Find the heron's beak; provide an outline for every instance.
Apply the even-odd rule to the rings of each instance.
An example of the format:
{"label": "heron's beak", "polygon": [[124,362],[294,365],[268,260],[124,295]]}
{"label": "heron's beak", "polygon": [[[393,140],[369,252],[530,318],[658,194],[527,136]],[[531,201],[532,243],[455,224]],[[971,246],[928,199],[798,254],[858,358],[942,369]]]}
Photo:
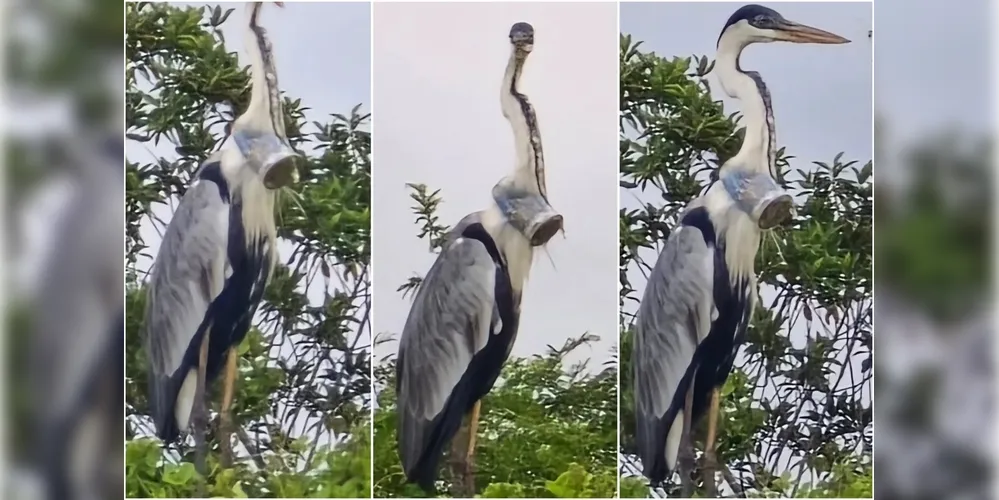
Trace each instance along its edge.
{"label": "heron's beak", "polygon": [[297,167],[298,153],[293,150],[287,142],[271,132],[259,132],[251,130],[234,130],[233,138],[238,148],[251,167],[255,170],[262,180],[263,184],[269,189],[277,189],[297,183],[299,175]]}
{"label": "heron's beak", "polygon": [[830,32],[790,21],[786,21],[777,29],[781,40],[796,43],[837,44],[849,43],[850,40]]}

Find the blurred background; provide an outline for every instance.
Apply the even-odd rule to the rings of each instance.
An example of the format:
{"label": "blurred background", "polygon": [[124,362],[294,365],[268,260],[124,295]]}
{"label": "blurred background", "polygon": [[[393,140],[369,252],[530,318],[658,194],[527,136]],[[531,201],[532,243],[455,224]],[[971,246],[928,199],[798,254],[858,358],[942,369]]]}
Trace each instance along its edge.
{"label": "blurred background", "polygon": [[875,364],[875,496],[881,498],[992,498],[995,377],[993,307],[990,273],[995,126],[994,65],[994,1],[971,0],[959,6],[931,0],[879,0],[874,3],[875,173]]}
{"label": "blurred background", "polygon": [[123,422],[122,406],[124,302],[123,230],[124,153],[123,126],[123,8],[121,2],[5,2],[4,128],[4,190],[4,330],[3,436],[3,497],[8,498],[120,498],[123,484]]}
{"label": "blurred background", "polygon": [[[120,2],[13,1],[5,3],[5,66],[4,245],[5,381],[3,389],[3,497],[8,498],[117,498],[122,490],[123,378],[123,203],[123,10]],[[990,31],[994,7],[986,0],[878,0],[874,6],[875,90],[876,263],[875,410],[875,495],[880,498],[986,498],[991,492],[994,374],[989,249],[995,124]]]}

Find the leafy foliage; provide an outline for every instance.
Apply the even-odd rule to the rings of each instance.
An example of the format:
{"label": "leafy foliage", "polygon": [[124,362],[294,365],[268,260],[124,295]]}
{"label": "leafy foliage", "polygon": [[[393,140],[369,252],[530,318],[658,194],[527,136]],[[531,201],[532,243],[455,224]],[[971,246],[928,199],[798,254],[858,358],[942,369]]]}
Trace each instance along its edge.
{"label": "leafy foliage", "polygon": [[[560,348],[529,358],[513,358],[505,365],[499,382],[482,402],[475,452],[475,495],[488,498],[608,498],[616,495],[616,470],[617,372],[612,363],[593,375],[585,362],[566,367],[563,360],[567,354],[594,340],[596,336],[585,334],[577,339],[570,339]],[[426,497],[417,486],[406,483],[397,451],[396,424],[395,359],[393,354],[375,365],[375,380],[379,392],[374,424],[374,492],[376,497]],[[441,194],[422,185],[410,185],[420,237],[428,241],[431,252],[439,251],[449,227],[441,225],[435,214]],[[444,457],[438,491],[452,491],[461,480],[448,466],[449,460]],[[421,280],[416,278],[398,288],[403,294],[415,293]]]}
{"label": "leafy foliage", "polygon": [[[313,453],[305,439],[290,443],[288,450],[297,459],[304,459],[307,452],[311,455],[308,466],[313,472],[306,474],[285,467],[289,456],[269,455],[265,460],[265,467],[261,469],[244,463],[229,469],[221,469],[214,456],[209,458],[210,480],[206,491],[208,496],[239,498],[270,496],[281,498],[351,498],[367,495],[369,490],[370,461],[368,455],[370,449],[368,421],[364,420],[351,434],[356,438],[349,441],[340,449],[332,449],[327,446],[319,446]],[[140,438],[128,442],[126,449],[126,480],[128,497],[153,498],[191,498],[198,496],[198,485],[201,480],[192,462],[161,463],[161,443],[156,439]]]}
{"label": "leafy foliage", "polygon": [[[360,113],[360,104],[346,115],[334,114],[325,123],[305,120],[308,109],[298,100],[284,97],[286,136],[305,159],[299,164],[300,184],[279,194],[277,222],[281,258],[248,336],[240,347],[233,415],[237,425],[234,440],[234,467],[218,468],[221,436],[215,414],[209,433],[209,478],[199,478],[190,464],[190,445],[163,450],[154,439],[146,398],[146,358],[141,346],[146,274],[157,242],[146,240],[140,228],[164,228],[164,204],[176,204],[200,163],[225,140],[225,128],[249,104],[249,73],[226,48],[221,28],[234,9],[171,6],[167,4],[133,3],[126,6],[126,123],[129,142],[126,168],[127,370],[126,377],[127,491],[130,496],[189,497],[203,480],[207,494],[225,496],[357,497],[369,495],[370,332],[369,327],[370,139],[367,114]],[[143,149],[157,158],[140,161]],[[209,399],[218,405],[221,387]]]}
{"label": "leafy foliage", "polygon": [[[777,155],[778,180],[796,195],[797,217],[765,237],[756,263],[761,285],[761,303],[748,330],[748,340],[723,391],[718,440],[718,459],[723,465],[720,475],[729,491],[750,496],[870,496],[872,434],[871,380],[872,310],[872,162],[843,161],[843,152],[831,161],[791,169],[792,158],[781,148]],[[647,496],[650,492],[635,477],[641,470],[634,449],[634,401],[630,358],[634,316],[643,282],[684,206],[707,187],[709,174],[737,152],[743,135],[737,115],[725,115],[720,102],[712,100],[705,76],[714,65],[705,58],[664,58],[643,50],[628,36],[621,36],[621,122],[620,127],[622,200],[639,199],[638,206],[621,208],[621,412],[622,496]],[[703,491],[704,477],[698,461],[699,493]],[[665,492],[675,497],[678,488]]]}

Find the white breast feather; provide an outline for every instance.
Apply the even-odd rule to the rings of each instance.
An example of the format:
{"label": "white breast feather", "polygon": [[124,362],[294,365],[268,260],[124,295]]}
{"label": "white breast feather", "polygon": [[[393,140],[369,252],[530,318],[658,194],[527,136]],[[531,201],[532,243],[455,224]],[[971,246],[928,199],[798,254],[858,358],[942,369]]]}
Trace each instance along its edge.
{"label": "white breast feather", "polygon": [[715,227],[717,240],[724,238],[725,250],[725,260],[733,283],[739,277],[755,277],[755,258],[760,244],[761,232],[755,222],[744,212],[736,207],[722,184],[718,182],[709,189],[705,196],[704,204]]}

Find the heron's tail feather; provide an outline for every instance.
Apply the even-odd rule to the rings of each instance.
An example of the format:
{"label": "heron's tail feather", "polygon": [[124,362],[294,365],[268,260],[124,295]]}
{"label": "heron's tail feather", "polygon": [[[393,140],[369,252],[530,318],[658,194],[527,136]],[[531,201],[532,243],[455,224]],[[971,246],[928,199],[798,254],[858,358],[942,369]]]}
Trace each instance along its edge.
{"label": "heron's tail feather", "polygon": [[[460,428],[465,415],[469,413],[477,400],[472,392],[470,381],[464,380],[458,384],[445,404],[444,409],[431,421],[411,422],[424,429],[410,429],[410,422],[403,421],[400,436],[400,445],[413,430],[422,435],[422,447],[417,460],[410,465],[405,463],[407,458],[403,456],[405,473],[408,481],[415,483],[428,494],[436,495],[435,485],[438,475],[439,463],[444,451]],[[406,416],[407,420],[413,416]]]}
{"label": "heron's tail feather", "polygon": [[151,375],[149,382],[150,407],[153,418],[157,436],[166,444],[170,444],[178,439],[180,432],[174,414],[175,398],[180,389],[171,377]]}
{"label": "heron's tail feather", "polygon": [[431,496],[436,494],[435,484],[438,476],[439,462],[444,450],[458,430],[461,424],[463,414],[455,408],[446,407],[444,411],[426,425],[432,428],[425,439],[425,444],[417,461],[410,467],[405,470],[407,480],[416,484]]}
{"label": "heron's tail feather", "polygon": [[668,479],[670,472],[665,455],[665,444],[669,425],[666,421],[667,415],[662,418],[650,419],[640,423],[640,427],[644,424],[644,429],[651,439],[644,446],[640,446],[640,454],[643,466],[643,474],[649,479],[651,484],[661,484]]}

